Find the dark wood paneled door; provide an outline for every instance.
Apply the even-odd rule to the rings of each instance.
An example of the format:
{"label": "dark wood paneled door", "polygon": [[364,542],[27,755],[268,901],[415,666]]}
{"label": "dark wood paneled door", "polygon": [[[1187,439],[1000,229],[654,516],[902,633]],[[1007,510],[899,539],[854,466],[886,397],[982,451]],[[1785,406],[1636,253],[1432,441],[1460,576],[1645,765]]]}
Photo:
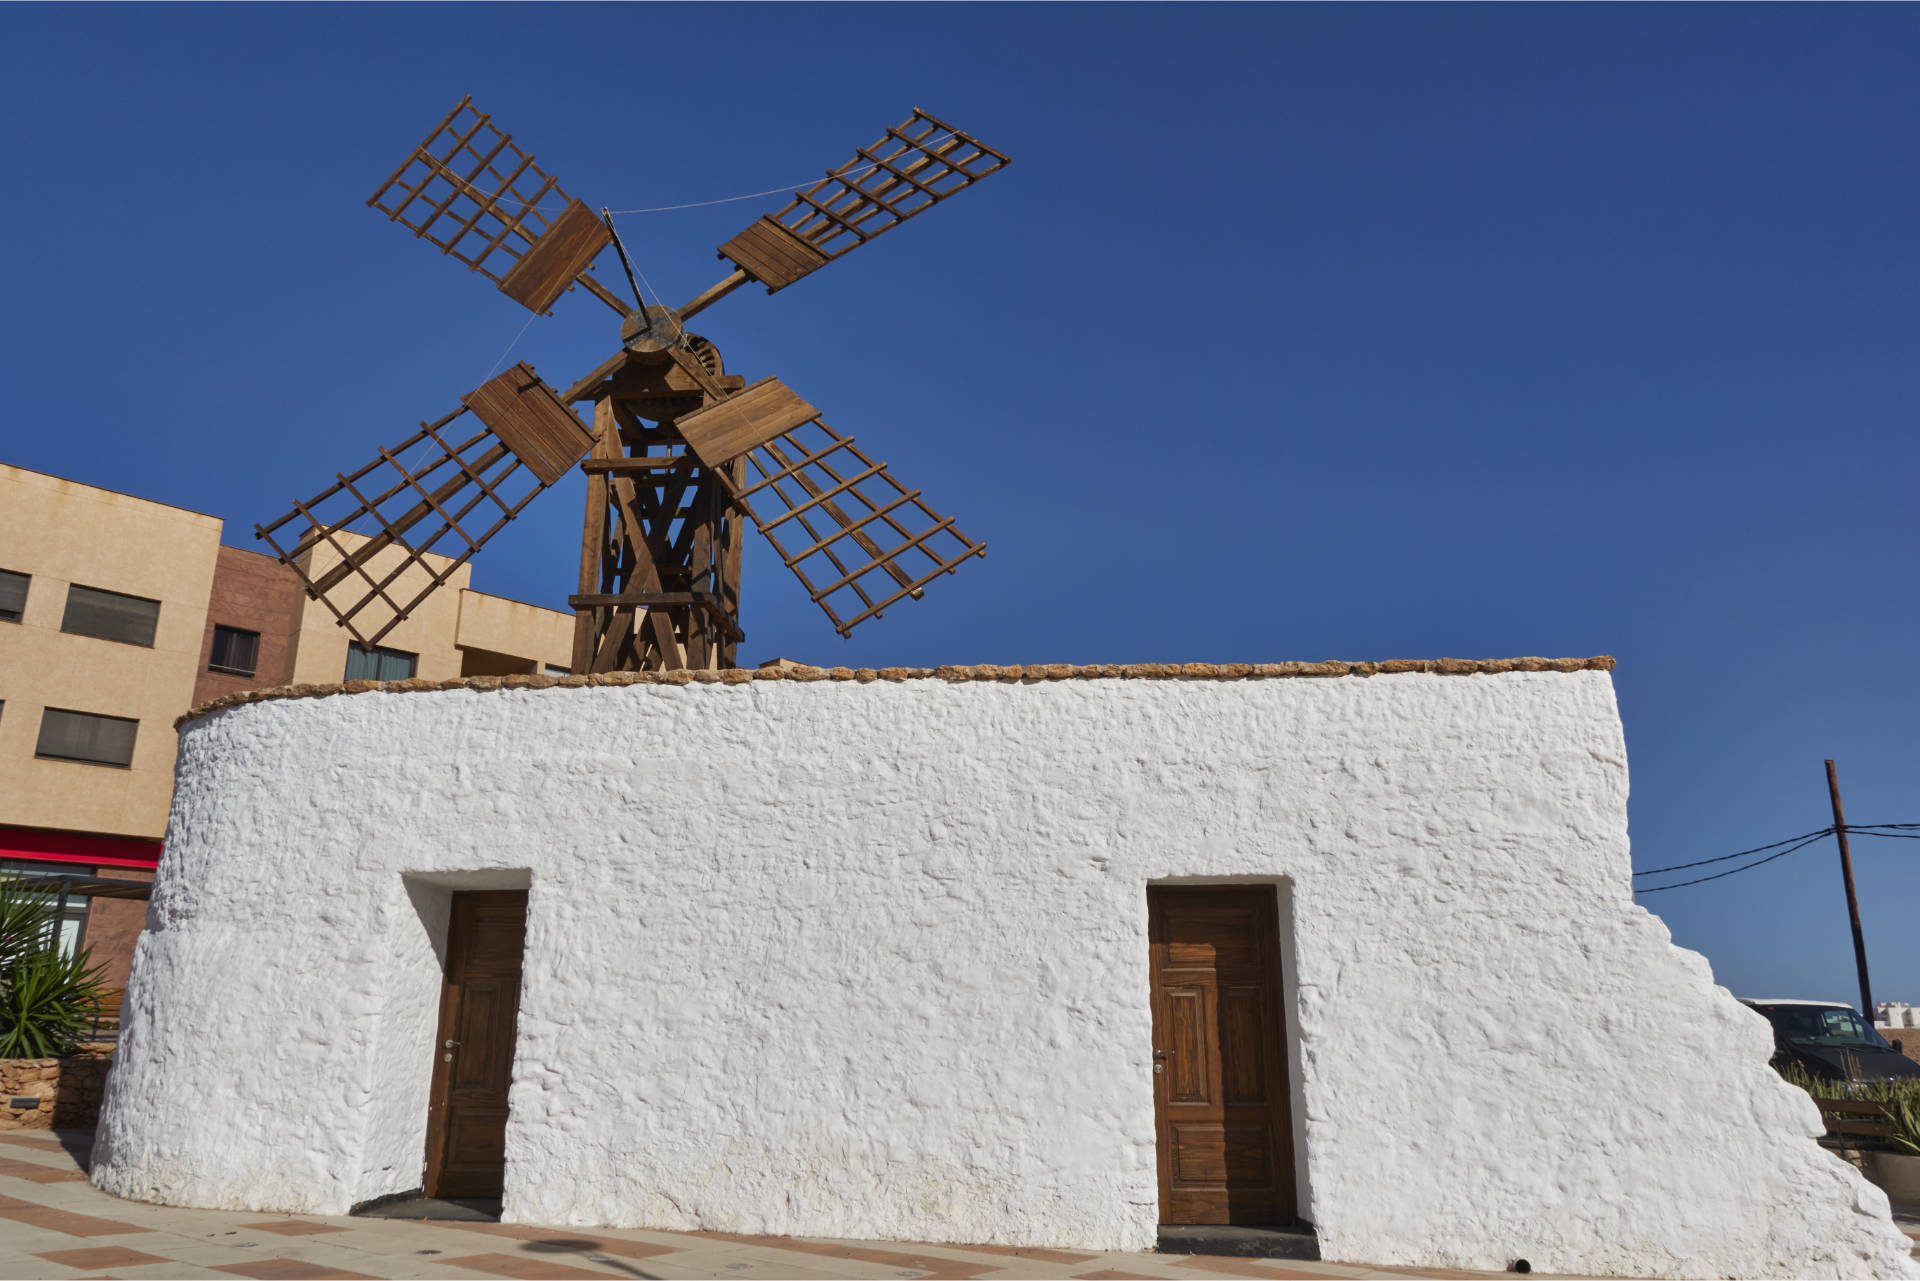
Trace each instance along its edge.
{"label": "dark wood paneled door", "polygon": [[1161,1222],[1168,1224],[1280,1224],[1295,1220],[1290,1098],[1287,1085],[1275,890],[1267,884],[1230,887],[1149,887],[1149,902],[1155,1097]]}
{"label": "dark wood paneled door", "polygon": [[505,1134],[524,945],[527,896],[526,890],[453,893],[429,1116],[425,1192],[435,1197],[498,1198],[503,1188]]}

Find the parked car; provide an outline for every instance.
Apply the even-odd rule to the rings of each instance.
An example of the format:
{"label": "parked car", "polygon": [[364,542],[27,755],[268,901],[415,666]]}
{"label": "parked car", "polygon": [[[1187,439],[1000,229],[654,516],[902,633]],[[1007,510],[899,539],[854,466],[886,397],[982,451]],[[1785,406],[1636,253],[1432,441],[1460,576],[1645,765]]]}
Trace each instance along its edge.
{"label": "parked car", "polygon": [[1840,1003],[1785,999],[1741,999],[1773,1024],[1776,1046],[1773,1062],[1777,1068],[1796,1063],[1815,1078],[1830,1081],[1876,1082],[1920,1076],[1920,1066],[1900,1053],[1851,1007]]}

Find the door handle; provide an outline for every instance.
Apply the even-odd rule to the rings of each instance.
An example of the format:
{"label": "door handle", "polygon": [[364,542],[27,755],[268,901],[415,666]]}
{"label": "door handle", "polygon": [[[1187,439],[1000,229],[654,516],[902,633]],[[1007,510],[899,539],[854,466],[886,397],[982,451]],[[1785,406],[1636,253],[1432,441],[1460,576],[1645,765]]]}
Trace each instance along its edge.
{"label": "door handle", "polygon": [[445,1048],[455,1048],[460,1042],[450,1039],[444,1042]]}
{"label": "door handle", "polygon": [[1156,1060],[1162,1060],[1171,1055],[1174,1051],[1166,1050],[1155,1050],[1152,1057]]}

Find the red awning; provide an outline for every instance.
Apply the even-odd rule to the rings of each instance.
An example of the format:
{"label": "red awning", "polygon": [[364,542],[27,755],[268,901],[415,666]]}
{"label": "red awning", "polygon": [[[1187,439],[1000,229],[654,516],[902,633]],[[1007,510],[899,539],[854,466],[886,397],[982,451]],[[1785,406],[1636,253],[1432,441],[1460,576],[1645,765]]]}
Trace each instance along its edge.
{"label": "red awning", "polygon": [[0,859],[35,860],[89,865],[153,869],[159,861],[162,843],[156,840],[40,831],[0,827]]}

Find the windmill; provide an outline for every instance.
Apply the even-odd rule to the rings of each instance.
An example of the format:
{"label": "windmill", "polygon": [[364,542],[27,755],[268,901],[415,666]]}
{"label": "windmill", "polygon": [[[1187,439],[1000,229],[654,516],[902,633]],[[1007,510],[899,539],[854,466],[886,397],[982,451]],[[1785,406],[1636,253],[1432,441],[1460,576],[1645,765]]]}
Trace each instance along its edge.
{"label": "windmill", "polygon": [[[732,271],[677,309],[645,301],[611,218],[570,195],[465,97],[366,202],[540,315],[578,287],[620,315],[620,348],[562,393],[521,362],[461,396],[460,405],[257,531],[361,646],[372,648],[530,502],[577,465],[588,477],[571,669],[576,673],[734,666],[744,521],[757,527],[842,636],[985,550],[823,419],[816,408],[775,376],[750,383],[725,369],[719,349],[684,323],[750,281],[774,294],[1003,167],[1009,158],[921,110],[718,247]],[[612,245],[635,296],[632,302],[590,274],[593,262]],[[571,407],[591,405],[590,426]]]}

